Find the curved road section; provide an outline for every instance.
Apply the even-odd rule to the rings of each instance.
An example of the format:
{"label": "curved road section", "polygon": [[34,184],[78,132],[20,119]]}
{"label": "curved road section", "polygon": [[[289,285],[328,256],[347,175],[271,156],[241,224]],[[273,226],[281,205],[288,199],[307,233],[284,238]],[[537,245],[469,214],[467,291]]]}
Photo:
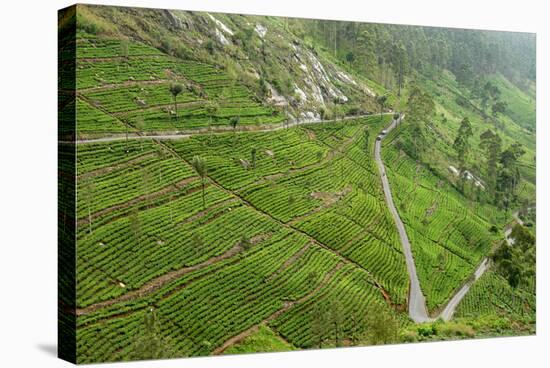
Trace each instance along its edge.
{"label": "curved road section", "polygon": [[395,222],[400,238],[404,253],[410,282],[408,307],[410,318],[417,323],[428,322],[440,318],[446,321],[450,320],[460,302],[467,293],[474,282],[481,277],[488,267],[488,259],[484,258],[478,267],[475,271],[472,279],[468,281],[456,292],[436,318],[432,318],[428,315],[426,305],[425,298],[422,292],[418,278],[409,240],[403,223],[398,213],[394,204],[388,179],[386,173],[385,167],[381,158],[381,143],[387,133],[394,129],[403,118],[403,115],[398,119],[393,121],[386,129],[386,134],[379,134],[380,140],[375,140],[375,160],[378,166],[382,182],[386,202]]}
{"label": "curved road section", "polygon": [[[378,166],[382,182],[386,203],[392,215],[397,228],[403,249],[410,281],[408,310],[409,308],[409,315],[414,322],[425,322],[431,320],[427,312],[425,298],[422,292],[418,278],[409,240],[403,223],[397,211],[392,198],[392,194],[384,165],[380,155],[383,136],[375,141],[375,160]],[[397,124],[403,118],[402,117],[393,121],[386,129],[388,133],[395,128]]]}
{"label": "curved road section", "polygon": [[447,321],[451,319],[454,313],[460,302],[464,297],[467,293],[474,282],[481,277],[488,267],[488,259],[484,258],[474,273],[474,279],[467,282],[459,289],[449,301],[445,307],[440,314],[439,317],[445,321]]}

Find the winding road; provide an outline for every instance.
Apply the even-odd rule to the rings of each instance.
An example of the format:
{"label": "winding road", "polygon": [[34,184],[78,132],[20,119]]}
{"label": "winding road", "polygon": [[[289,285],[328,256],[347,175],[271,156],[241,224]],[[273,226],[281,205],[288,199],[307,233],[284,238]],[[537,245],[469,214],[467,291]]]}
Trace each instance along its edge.
{"label": "winding road", "polygon": [[[409,292],[408,309],[410,318],[417,323],[428,322],[440,318],[447,321],[451,319],[458,305],[467,293],[472,285],[486,270],[488,266],[488,261],[485,257],[474,273],[473,278],[466,282],[452,297],[437,317],[433,318],[429,316],[426,306],[426,302],[419,281],[409,239],[404,225],[394,204],[390,186],[383,161],[381,157],[381,144],[384,137],[404,118],[403,114],[399,119],[394,119],[386,129],[386,134],[381,139],[375,141],[375,160],[378,166],[384,192],[385,200],[396,225],[404,252],[410,284]],[[140,134],[133,133],[106,137],[69,141],[58,141],[64,144],[80,144],[116,141],[131,139],[155,139],[160,140],[185,139],[195,135],[214,133],[226,133],[233,130],[229,127],[214,127],[211,131],[204,129],[200,129],[174,132],[173,134]],[[265,132],[274,131],[299,125],[327,123],[335,120],[317,120],[315,121],[296,121],[291,123],[267,124],[252,126],[240,126],[236,130],[240,132]],[[365,117],[370,115],[344,117],[344,120]],[[393,114],[393,112],[384,113],[384,115]]]}
{"label": "winding road", "polygon": [[384,164],[381,155],[381,147],[382,141],[387,134],[397,126],[397,124],[404,118],[403,114],[399,119],[393,120],[390,125],[386,128],[386,134],[380,134],[381,139],[375,141],[375,160],[379,169],[381,179],[385,198],[388,207],[396,225],[404,252],[410,282],[408,308],[409,315],[412,320],[418,323],[433,321],[441,318],[446,321],[450,320],[460,302],[468,292],[473,283],[482,276],[488,267],[488,259],[485,257],[475,271],[472,279],[468,280],[453,296],[448,302],[440,313],[434,318],[430,317],[427,311],[425,298],[421,289],[416,270],[414,259],[412,254],[411,247],[404,225],[398,213],[394,203]]}
{"label": "winding road", "polygon": [[[198,128],[179,131],[174,131],[170,133],[156,134],[139,133],[131,132],[127,134],[123,133],[105,137],[84,139],[66,140],[59,140],[58,143],[65,144],[81,144],[107,142],[126,140],[153,139],[162,140],[181,139],[185,139],[194,135],[219,134],[233,132],[233,128],[229,126],[215,126],[210,130],[207,128]],[[358,119],[373,116],[372,114],[359,115],[346,116],[341,119],[313,120],[296,120],[292,122],[285,123],[263,124],[253,124],[236,126],[236,132],[270,132],[301,125],[319,124],[337,121]],[[382,115],[388,115],[393,114],[393,112],[387,112]]]}
{"label": "winding road", "polygon": [[[375,140],[375,160],[379,169],[386,202],[396,225],[404,252],[410,282],[408,307],[409,311],[409,315],[414,322],[425,322],[430,320],[426,307],[425,298],[422,292],[418,278],[409,240],[403,223],[394,204],[391,191],[384,164],[381,158],[381,146],[382,140]],[[397,126],[403,117],[393,121],[386,129],[388,133]]]}

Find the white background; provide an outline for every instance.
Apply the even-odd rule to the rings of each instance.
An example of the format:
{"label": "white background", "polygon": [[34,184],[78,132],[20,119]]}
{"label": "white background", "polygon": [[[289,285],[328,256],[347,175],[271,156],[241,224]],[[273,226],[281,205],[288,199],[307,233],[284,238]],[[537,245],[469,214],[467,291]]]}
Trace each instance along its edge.
{"label": "white background", "polygon": [[[57,55],[56,51],[57,9],[70,5],[70,1],[50,0],[38,1],[8,0],[2,2],[0,13],[0,238],[0,367],[64,367],[70,365],[56,358],[56,186],[57,174],[56,121]],[[409,0],[361,1],[341,0],[324,2],[309,0],[215,0],[145,1],[127,0],[123,1],[99,1],[95,3],[137,6],[335,19],[537,32],[538,96],[537,126],[538,230],[537,238],[538,274],[538,332],[536,337],[507,338],[467,341],[285,353],[164,361],[154,362],[156,367],[309,367],[360,366],[478,367],[483,365],[501,367],[532,367],[547,366],[550,359],[548,288],[548,231],[545,226],[549,220],[548,183],[549,129],[543,121],[548,109],[548,76],[550,31],[548,13],[543,1],[488,1],[476,0],[431,1]],[[151,362],[114,364],[127,367],[151,367]]]}

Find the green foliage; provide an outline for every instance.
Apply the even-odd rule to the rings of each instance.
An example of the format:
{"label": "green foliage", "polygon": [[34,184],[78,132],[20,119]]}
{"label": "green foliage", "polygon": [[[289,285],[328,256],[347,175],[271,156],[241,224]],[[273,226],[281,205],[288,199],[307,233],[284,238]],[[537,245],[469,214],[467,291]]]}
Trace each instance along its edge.
{"label": "green foliage", "polygon": [[205,197],[205,179],[207,175],[207,163],[205,159],[199,156],[194,156],[191,162],[191,164],[193,168],[200,177],[201,178],[202,190],[203,206],[203,210],[206,206]]}
{"label": "green foliage", "polygon": [[453,147],[456,152],[458,165],[459,175],[459,180],[461,191],[464,192],[464,185],[466,180],[468,179],[466,171],[466,163],[468,160],[468,156],[471,148],[470,139],[473,135],[472,127],[469,120],[466,116],[461,122],[458,132],[453,144]]}
{"label": "green foliage", "polygon": [[178,110],[177,101],[177,97],[184,89],[182,85],[178,83],[176,83],[170,85],[169,90],[172,95],[174,100],[174,105],[176,119],[178,116]]}
{"label": "green foliage", "polygon": [[155,311],[152,307],[144,314],[143,321],[143,326],[136,335],[132,355],[132,359],[143,360],[164,359],[174,357],[174,353],[171,349],[166,337],[162,336],[161,328]]}
{"label": "green foliage", "polygon": [[437,330],[436,324],[431,323],[433,324],[426,324],[422,325],[417,328],[418,335],[422,337],[429,337],[435,335],[437,335]]}
{"label": "green foliage", "polygon": [[526,228],[521,225],[517,224],[512,229],[510,236],[512,244],[504,241],[495,251],[491,257],[495,264],[497,271],[507,280],[511,287],[515,288],[521,285],[528,288],[532,279],[535,274],[535,237]]}
{"label": "green foliage", "polygon": [[376,97],[376,101],[379,106],[380,116],[380,118],[382,118],[382,114],[387,102],[388,98],[386,95],[381,95]]}
{"label": "green foliage", "polygon": [[431,120],[435,111],[435,103],[429,94],[423,91],[415,84],[410,90],[407,105],[407,120],[412,127],[411,136],[413,149],[412,156],[418,159],[426,148],[426,126],[431,123]]}
{"label": "green foliage", "polygon": [[[513,288],[504,277],[502,277],[498,271],[489,270],[473,285],[468,293],[459,305],[455,313],[455,317],[463,317],[470,318],[480,323],[486,317],[491,319],[491,326],[487,328],[495,330],[512,330],[512,321],[524,324],[531,324],[535,321],[536,308],[535,296],[533,292],[522,287]],[[485,327],[473,325],[474,330],[485,329]]]}
{"label": "green foliage", "polygon": [[290,351],[295,350],[295,348],[282,339],[270,328],[264,325],[260,325],[258,331],[247,337],[242,341],[228,348],[223,354],[237,354],[261,352],[271,352]]}
{"label": "green foliage", "polygon": [[395,343],[398,339],[399,325],[398,321],[386,310],[375,305],[367,311],[367,314],[365,322],[366,334],[366,338],[369,344],[374,345]]}
{"label": "green foliage", "polygon": [[[187,14],[197,27],[177,34],[165,31],[165,15],[153,12],[136,23],[134,15],[118,8],[110,13],[94,9],[82,23],[77,41],[78,72],[77,127],[80,137],[101,136],[139,131],[168,132],[182,130],[171,116],[171,105],[187,129],[220,126],[220,132],[232,126],[234,132],[193,135],[187,139],[162,141],[142,140],[79,144],[77,166],[78,195],[77,212],[78,271],[77,302],[80,309],[139,291],[132,297],[78,316],[78,352],[81,362],[164,357],[162,351],[191,356],[211,354],[232,337],[257,325],[258,330],[225,352],[232,353],[318,347],[471,337],[510,331],[532,331],[534,319],[534,236],[514,229],[515,246],[496,250],[494,268],[475,283],[457,311],[458,322],[411,325],[401,308],[406,305],[409,281],[398,233],[385,204],[371,148],[378,133],[393,117],[381,114],[388,105],[401,112],[400,94],[408,102],[405,121],[384,140],[382,153],[396,203],[411,241],[418,274],[430,311],[442,306],[488,252],[500,229],[504,211],[457,192],[446,168],[456,158],[460,167],[478,175],[501,206],[512,207],[534,190],[533,138],[519,126],[531,125],[533,100],[505,79],[529,86],[532,38],[516,36],[526,44],[504,45],[505,35],[473,32],[452,36],[445,30],[410,27],[404,32],[386,26],[300,20],[260,19],[269,30],[264,40],[238,15],[215,15],[235,31],[231,45],[220,47],[208,37],[201,47],[189,47],[188,38],[197,38],[200,13]],[[269,95],[268,83],[287,96],[294,94],[293,45],[314,54],[330,75],[344,65],[357,82],[375,90],[379,98],[362,97],[343,81],[335,82],[351,101],[329,101],[319,112],[323,119],[337,119],[330,123],[303,125],[271,132],[236,132],[237,125],[281,123],[287,117],[261,100]],[[127,28],[136,36],[107,39],[98,19],[117,19],[121,32]],[[343,116],[372,110],[378,106],[381,116],[343,120]],[[485,134],[488,108],[499,131]],[[68,118],[75,105],[68,102],[61,115]],[[292,115],[312,107],[290,105]],[[507,69],[504,59],[517,61],[515,71]],[[488,165],[478,165],[483,150]]]}

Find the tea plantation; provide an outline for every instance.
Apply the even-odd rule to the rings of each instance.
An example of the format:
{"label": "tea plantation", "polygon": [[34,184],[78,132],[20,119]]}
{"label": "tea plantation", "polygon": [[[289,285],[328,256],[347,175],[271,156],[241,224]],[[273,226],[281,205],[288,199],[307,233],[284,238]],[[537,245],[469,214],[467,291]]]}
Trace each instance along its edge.
{"label": "tea plantation", "polygon": [[[392,82],[378,83],[362,75],[354,55],[343,64],[320,42],[321,29],[309,34],[307,47],[295,38],[263,43],[262,27],[232,37],[224,28],[221,40],[231,37],[225,53],[245,65],[258,63],[259,75],[245,84],[236,65],[220,62],[219,50],[205,37],[200,50],[151,42],[148,23],[135,23],[130,15],[119,19],[137,36],[122,37],[98,20],[112,16],[99,10],[97,14],[85,13],[76,36],[76,89],[72,100],[66,90],[71,88],[60,71],[59,119],[60,153],[59,157],[60,187],[68,187],[76,180],[74,205],[62,204],[66,215],[59,227],[64,234],[67,214],[76,221],[76,338],[78,363],[289,350],[418,341],[533,332],[536,310],[534,276],[522,268],[528,282],[516,286],[498,264],[498,252],[510,239],[503,233],[519,223],[529,235],[536,218],[530,213],[535,191],[535,143],[531,125],[533,99],[501,74],[490,74],[511,111],[491,119],[479,100],[463,103],[464,87],[446,70],[437,79],[415,74],[421,89],[432,96],[433,112],[425,123],[423,155],[411,154],[411,142],[417,143],[414,112],[404,102],[415,90],[412,82],[402,89]],[[499,127],[503,149],[520,141],[522,151],[510,176],[517,178],[512,209],[497,203],[489,196],[491,170],[485,168],[487,149],[480,136],[491,123]],[[454,141],[464,115],[471,118],[470,178],[463,184],[451,168],[458,167]],[[414,284],[397,215],[403,223],[428,316],[424,324],[415,323],[408,308]],[[305,76],[293,84],[269,77],[279,71],[279,64],[298,60]],[[439,320],[442,311],[464,286],[471,287],[448,321]],[[270,28],[285,32],[297,25],[266,18]],[[388,180],[397,213],[389,208],[384,174]],[[216,15],[233,28],[242,20],[238,17]],[[489,269],[476,280],[476,268],[488,259]],[[375,159],[376,141],[381,145],[383,172]],[[287,88],[293,94],[284,98],[286,105],[272,102]],[[304,83],[320,94],[302,98]],[[60,52],[60,64],[68,63],[71,48]],[[152,35],[159,38],[179,25],[172,24]],[[360,108],[356,93],[370,101]],[[401,121],[394,130],[383,132],[395,120]],[[200,34],[192,26],[183,38]],[[315,86],[315,73],[327,83]],[[523,222],[514,210],[521,205]],[[492,159],[503,167],[505,157]],[[75,116],[76,131],[68,127]],[[506,171],[495,182],[507,180]],[[258,83],[262,93],[250,87]],[[158,15],[151,10],[149,21]]]}

